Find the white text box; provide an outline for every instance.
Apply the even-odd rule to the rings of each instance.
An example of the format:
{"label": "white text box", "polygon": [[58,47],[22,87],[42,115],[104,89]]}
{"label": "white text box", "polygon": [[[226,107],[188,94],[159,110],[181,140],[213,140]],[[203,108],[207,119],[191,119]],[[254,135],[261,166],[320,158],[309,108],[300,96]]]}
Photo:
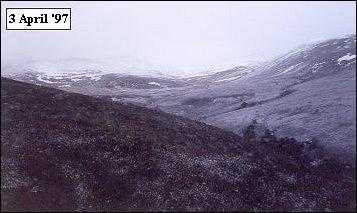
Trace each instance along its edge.
{"label": "white text box", "polygon": [[6,29],[9,30],[71,30],[71,8],[6,8]]}

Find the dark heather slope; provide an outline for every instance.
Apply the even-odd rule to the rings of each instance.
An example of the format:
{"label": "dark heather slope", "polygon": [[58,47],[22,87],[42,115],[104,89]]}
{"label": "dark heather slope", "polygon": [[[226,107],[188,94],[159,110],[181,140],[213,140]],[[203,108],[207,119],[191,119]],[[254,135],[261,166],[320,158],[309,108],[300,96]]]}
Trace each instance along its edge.
{"label": "dark heather slope", "polygon": [[333,161],[314,162],[308,157],[286,145],[281,146],[247,143],[239,136],[199,122],[157,111],[128,104],[121,104],[86,96],[1,78],[1,211],[235,211],[356,211],[355,182],[355,167],[348,167]]}

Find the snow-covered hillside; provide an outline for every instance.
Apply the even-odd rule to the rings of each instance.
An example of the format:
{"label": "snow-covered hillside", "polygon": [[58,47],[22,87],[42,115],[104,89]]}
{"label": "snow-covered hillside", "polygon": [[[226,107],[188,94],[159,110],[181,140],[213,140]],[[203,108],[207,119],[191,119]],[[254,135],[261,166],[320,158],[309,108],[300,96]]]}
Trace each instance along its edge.
{"label": "snow-covered hillside", "polygon": [[355,34],[347,37],[329,40],[302,46],[288,53],[261,64],[249,67],[252,71],[241,77],[231,76],[226,80],[206,88],[192,88],[184,93],[177,92],[174,96],[159,100],[150,106],[157,106],[164,110],[200,120],[213,125],[241,134],[243,128],[255,119],[262,125],[268,128],[277,130],[277,134],[281,136],[292,136],[300,140],[307,140],[315,137],[330,150],[343,152],[345,157],[355,159],[356,135],[356,57],[356,39]]}

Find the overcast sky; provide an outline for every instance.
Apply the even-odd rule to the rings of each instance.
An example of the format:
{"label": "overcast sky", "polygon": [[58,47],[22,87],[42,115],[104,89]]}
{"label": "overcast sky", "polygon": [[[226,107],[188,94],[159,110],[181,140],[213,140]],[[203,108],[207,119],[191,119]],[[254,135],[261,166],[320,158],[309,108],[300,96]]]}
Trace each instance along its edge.
{"label": "overcast sky", "polygon": [[[349,34],[355,34],[356,28],[356,2],[212,2],[5,2],[1,1],[1,63],[14,63],[30,60],[51,60],[59,58],[85,58],[119,60],[123,58],[129,58],[135,61],[144,61],[170,71],[198,72],[208,69],[241,65],[250,61],[265,60],[288,51],[301,44],[316,39],[337,37]],[[5,31],[5,7],[72,7],[72,31]]]}

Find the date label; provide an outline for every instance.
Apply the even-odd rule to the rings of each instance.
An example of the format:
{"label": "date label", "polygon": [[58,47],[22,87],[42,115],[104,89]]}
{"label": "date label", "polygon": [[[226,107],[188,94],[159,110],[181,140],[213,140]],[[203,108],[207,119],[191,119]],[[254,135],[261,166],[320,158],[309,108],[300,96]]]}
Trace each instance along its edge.
{"label": "date label", "polygon": [[71,8],[6,8],[6,29],[9,30],[71,30]]}

